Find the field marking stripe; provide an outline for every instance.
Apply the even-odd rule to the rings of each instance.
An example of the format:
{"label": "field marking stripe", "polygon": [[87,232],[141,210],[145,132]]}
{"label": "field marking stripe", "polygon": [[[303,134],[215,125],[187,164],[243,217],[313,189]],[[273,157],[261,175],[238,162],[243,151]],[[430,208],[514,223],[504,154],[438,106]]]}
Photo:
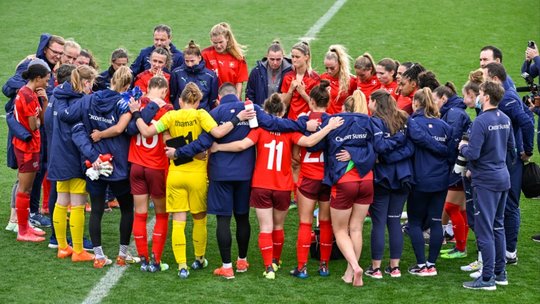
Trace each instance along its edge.
{"label": "field marking stripe", "polygon": [[347,1],[348,0],[337,0],[328,10],[308,31],[301,39],[304,41],[311,42],[325,25],[329,21],[333,18],[333,17],[341,8]]}
{"label": "field marking stripe", "polygon": [[[109,269],[105,275],[94,287],[89,293],[82,303],[85,304],[93,304],[100,303],[109,293],[112,288],[113,288],[123,275],[127,268],[125,267],[117,266],[113,259],[113,265]],[[147,232],[149,241],[152,237],[154,225],[156,220],[155,215],[147,224]],[[134,246],[134,240],[129,245],[131,250],[137,249]]]}

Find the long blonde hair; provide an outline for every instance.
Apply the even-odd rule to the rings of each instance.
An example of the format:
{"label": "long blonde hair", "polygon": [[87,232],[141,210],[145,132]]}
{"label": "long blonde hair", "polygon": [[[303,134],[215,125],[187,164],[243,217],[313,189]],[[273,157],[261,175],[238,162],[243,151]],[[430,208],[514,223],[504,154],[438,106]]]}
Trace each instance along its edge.
{"label": "long blonde hair", "polygon": [[221,22],[213,26],[210,32],[210,38],[214,37],[223,36],[227,41],[227,46],[226,51],[236,58],[236,59],[240,60],[244,59],[244,55],[247,50],[247,47],[238,43],[235,38],[231,28],[229,24],[225,22]]}
{"label": "long blonde hair", "polygon": [[348,92],[349,88],[350,75],[349,70],[350,72],[350,62],[353,58],[347,53],[347,49],[342,45],[337,44],[330,46],[328,51],[325,56],[325,59],[330,60],[335,60],[339,65],[339,92]]}
{"label": "long blonde hair", "polygon": [[80,66],[79,66],[71,72],[71,82],[73,90],[77,92],[82,93],[84,92],[84,87],[83,80],[87,80],[91,81],[95,80],[98,75],[97,71],[93,68],[87,65],[82,65]]}
{"label": "long blonde hair", "polygon": [[366,98],[364,94],[361,90],[355,90],[353,94],[345,99],[344,104],[344,108],[346,112],[357,113],[365,114],[367,115],[368,114],[368,110]]}

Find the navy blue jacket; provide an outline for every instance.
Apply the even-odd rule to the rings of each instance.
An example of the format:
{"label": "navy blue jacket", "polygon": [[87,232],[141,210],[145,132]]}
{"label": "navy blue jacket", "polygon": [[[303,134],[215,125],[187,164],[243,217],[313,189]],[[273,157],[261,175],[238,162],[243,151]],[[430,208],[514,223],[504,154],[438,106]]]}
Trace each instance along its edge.
{"label": "navy blue jacket", "polygon": [[407,137],[407,126],[393,135],[391,135],[384,121],[377,117],[371,117],[375,129],[374,140],[374,149],[378,157],[378,161],[375,165],[374,170],[374,178],[375,183],[387,189],[396,190],[405,188],[409,189],[414,183],[412,159],[414,152],[414,145],[411,140]]}
{"label": "navy blue jacket", "polygon": [[113,173],[108,177],[100,176],[100,180],[111,181],[123,180],[129,178],[128,155],[130,140],[130,136],[125,132],[118,136],[110,138],[103,139],[96,143],[92,142],[89,135],[95,129],[102,131],[112,126],[116,125],[119,119],[125,112],[120,110],[117,104],[122,97],[118,92],[107,89],[92,94],[83,96],[80,100],[75,102],[62,113],[58,113],[62,121],[70,124],[74,124],[72,128],[72,138],[84,158],[93,162],[98,158],[99,154],[105,154],[109,153],[113,155]]}
{"label": "navy blue jacket", "polygon": [[[452,129],[452,133],[451,138],[452,142],[452,146],[449,151],[450,164],[456,162],[458,151],[458,145],[464,133],[468,131],[471,123],[470,116],[465,112],[466,106],[463,102],[463,99],[456,95],[450,97],[440,110],[442,120],[444,120]],[[449,179],[449,185],[451,186],[461,182],[462,178],[460,174],[455,173],[451,167]]]}
{"label": "navy blue jacket", "polygon": [[[331,116],[338,116],[344,119],[343,125],[336,129],[332,130],[320,144],[312,148],[318,148],[324,146],[324,153],[328,156],[328,160],[325,164],[324,176],[323,183],[330,186],[335,185],[345,173],[349,162],[338,161],[334,156],[342,150],[348,151],[355,166],[354,170],[357,170],[360,176],[364,176],[372,170],[376,159],[376,155],[373,146],[374,129],[371,120],[367,115],[356,113],[340,113]],[[320,126],[323,127],[328,123],[328,119]]]}
{"label": "navy blue jacket", "polygon": [[110,82],[113,75],[115,71],[112,65],[108,68],[108,69],[99,74],[96,80],[93,90],[95,91],[99,91],[103,90],[111,88],[110,87]]}
{"label": "navy blue jacket", "polygon": [[218,79],[214,71],[206,68],[204,60],[202,60],[198,65],[191,67],[187,67],[184,63],[179,67],[173,70],[170,81],[170,99],[175,109],[179,109],[179,98],[183,90],[189,82],[195,83],[199,88],[203,94],[203,97],[200,103],[199,107],[209,111],[214,107],[215,100],[217,100],[218,94]]}
{"label": "navy blue jacket", "polygon": [[[256,67],[253,68],[249,76],[248,82],[246,88],[246,98],[250,100],[254,103],[262,106],[265,100],[269,97],[268,90],[268,84],[267,63],[267,59],[265,56],[263,59],[257,62]],[[282,63],[281,80],[278,85],[277,92],[281,92],[281,87],[284,75],[292,69],[291,62],[289,58],[284,58]]]}
{"label": "navy blue jacket", "polygon": [[[151,53],[155,50],[155,46],[152,46],[142,49],[137,57],[130,67],[132,71],[134,80],[136,76],[142,72],[151,68],[150,57]],[[178,67],[182,65],[184,62],[183,52],[177,49],[175,45],[171,43],[169,48],[172,58],[171,71]],[[164,69],[165,72],[169,73],[169,69]]]}
{"label": "navy blue jacket", "polygon": [[453,147],[452,134],[452,128],[445,122],[441,119],[435,118],[427,118],[424,114],[424,110],[420,109],[415,112],[409,117],[408,124],[408,136],[415,145],[415,151],[413,159],[415,190],[423,192],[436,192],[446,190],[449,184],[448,181],[450,166],[453,164],[450,151]]}
{"label": "navy blue jacket", "polygon": [[[219,181],[242,181],[251,180],[255,162],[255,148],[254,146],[240,152],[219,152],[210,154],[208,165],[209,174],[208,175],[210,180]],[[247,120],[239,123],[232,131],[222,138],[215,139],[207,133],[202,133],[199,138],[191,143],[176,150],[176,157],[192,157],[197,154],[208,149],[214,141],[221,143],[227,143],[244,139],[249,133],[251,129]],[[279,118],[265,113],[258,105],[254,105],[259,125],[258,126],[270,131],[289,132],[295,131],[304,132],[306,128],[305,121],[295,121]],[[229,121],[244,109],[244,103],[239,100],[237,96],[232,93],[221,98],[220,105],[212,110],[210,114],[219,125]]]}
{"label": "navy blue jacket", "polygon": [[469,168],[471,172],[472,181],[472,185],[488,189],[494,191],[504,191],[510,189],[510,176],[506,165],[507,153],[513,154],[515,150],[511,121],[503,112],[497,109],[493,109],[482,112],[472,123],[469,143],[461,147],[461,152],[469,161]]}
{"label": "navy blue jacket", "polygon": [[48,180],[57,181],[68,180],[74,178],[84,178],[81,155],[75,143],[73,142],[71,129],[73,125],[60,120],[58,113],[64,113],[66,108],[70,107],[74,103],[79,101],[85,94],[75,92],[72,88],[71,83],[65,82],[54,89],[47,112],[51,114],[52,134],[50,144],[50,152],[48,166]]}
{"label": "navy blue jacket", "polygon": [[505,89],[505,93],[502,100],[500,102],[498,108],[508,116],[511,121],[518,154],[525,152],[532,153],[534,148],[534,124],[527,112],[531,111],[524,111],[524,105],[521,100],[521,99],[515,90],[509,90]]}

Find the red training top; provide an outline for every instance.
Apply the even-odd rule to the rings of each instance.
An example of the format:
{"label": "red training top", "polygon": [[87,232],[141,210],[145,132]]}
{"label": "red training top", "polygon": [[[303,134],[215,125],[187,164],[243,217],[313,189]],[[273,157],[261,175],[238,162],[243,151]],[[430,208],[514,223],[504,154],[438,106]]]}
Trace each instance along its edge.
{"label": "red training top", "polygon": [[[161,170],[166,170],[169,165],[169,161],[165,153],[165,145],[163,141],[163,132],[148,139],[139,133],[131,138],[128,160],[130,162],[149,168]],[[158,110],[150,124],[154,124],[167,112],[174,109],[171,104],[166,104]],[[141,97],[141,109],[145,107],[150,101],[150,99],[146,97]]]}
{"label": "red training top", "polygon": [[361,90],[364,94],[368,102],[371,94],[371,93],[380,88],[381,88],[381,84],[376,75],[373,75],[368,81],[364,82],[362,82],[357,76],[356,79],[356,84],[357,88]]}
{"label": "red training top", "polygon": [[[300,114],[309,112],[309,107],[308,102],[304,100],[302,96],[294,89],[290,102],[288,116],[289,119],[296,120]],[[319,75],[315,71],[311,71],[311,73],[306,72],[304,75],[302,80],[305,85],[305,91],[308,95],[313,87],[319,84],[320,80]],[[292,82],[296,77],[296,71],[292,70],[294,71],[290,71],[284,75],[281,88],[281,92],[287,93],[290,87]]]}
{"label": "red training top", "polygon": [[206,64],[206,67],[214,71],[218,77],[218,84],[220,87],[223,83],[228,82],[235,84],[244,82],[248,80],[248,70],[246,61],[243,59],[239,60],[229,53],[218,53],[212,46],[202,50],[202,56]]}
{"label": "red training top", "polygon": [[355,77],[349,77],[349,89],[345,92],[340,92],[339,87],[339,78],[333,77],[327,73],[323,73],[320,77],[320,79],[327,79],[330,83],[330,98],[328,106],[326,112],[332,115],[332,114],[341,113],[342,111],[342,107],[346,98],[351,95],[354,91],[356,87],[356,81]]}
{"label": "red training top", "polygon": [[[299,176],[306,177],[315,180],[323,180],[324,176],[324,158],[323,151],[310,152],[305,148],[301,148],[300,164],[301,162]],[[309,112],[309,120],[316,119],[322,123],[322,117],[325,112]]]}
{"label": "red training top", "polygon": [[[145,71],[139,74],[136,79],[134,83],[134,86],[139,86],[141,90],[144,94],[146,94],[148,90],[148,86],[151,79],[155,75],[149,70],[145,70]],[[170,79],[171,77],[169,73],[163,72],[163,75],[167,81],[167,82],[170,88]],[[164,99],[167,103],[170,103],[170,93],[168,88],[167,91],[166,95]]]}
{"label": "red training top", "polygon": [[406,112],[410,115],[411,115],[413,111],[412,106],[412,101],[416,91],[415,89],[412,93],[407,96],[399,95],[397,99],[397,107],[402,110]]}
{"label": "red training top", "polygon": [[15,119],[32,134],[31,141],[26,142],[14,136],[11,143],[18,149],[24,152],[31,153],[40,153],[40,132],[38,127],[33,131],[31,130],[28,118],[32,116],[37,118],[41,112],[42,108],[39,102],[37,94],[25,85],[19,90],[15,99],[14,112]]}
{"label": "red training top", "polygon": [[267,131],[261,128],[257,128],[250,131],[248,138],[256,143],[257,155],[252,182],[252,187],[283,191],[292,190],[294,189],[292,173],[292,153],[293,145],[298,143],[299,139],[303,136],[301,133],[295,132],[288,133],[272,132]]}

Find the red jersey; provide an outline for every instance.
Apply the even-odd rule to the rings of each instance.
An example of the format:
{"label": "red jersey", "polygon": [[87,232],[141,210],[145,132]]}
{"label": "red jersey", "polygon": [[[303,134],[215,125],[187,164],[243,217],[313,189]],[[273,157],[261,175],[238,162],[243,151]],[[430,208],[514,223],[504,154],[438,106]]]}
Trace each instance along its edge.
{"label": "red jersey", "polygon": [[37,118],[41,114],[42,108],[39,102],[37,94],[25,85],[19,90],[15,99],[14,112],[15,119],[25,128],[31,133],[31,141],[26,142],[14,136],[11,143],[18,149],[24,152],[32,153],[36,153],[40,152],[40,131],[38,127],[33,131],[31,130],[28,118],[32,116]]}
{"label": "red jersey", "polygon": [[[290,102],[288,117],[289,119],[296,120],[300,113],[309,113],[309,107],[308,102],[304,100],[302,96],[294,89]],[[305,91],[308,95],[313,87],[319,84],[320,80],[320,76],[314,71],[310,73],[306,72],[304,75],[302,80],[305,85]],[[292,70],[294,71],[290,71],[284,75],[281,88],[281,92],[287,93],[290,87],[293,80],[296,79],[296,71]]]}
{"label": "red jersey", "polygon": [[366,82],[362,82],[357,76],[356,80],[356,84],[357,88],[361,90],[364,94],[368,102],[371,94],[371,93],[380,88],[381,88],[381,84],[376,75],[374,75]]}
{"label": "red jersey", "polygon": [[402,110],[406,112],[410,115],[411,115],[413,111],[412,106],[412,101],[416,90],[411,93],[411,94],[407,96],[399,95],[397,99],[397,107]]}
{"label": "red jersey", "polygon": [[[323,180],[324,174],[324,158],[323,151],[310,152],[305,148],[301,147],[300,166],[300,171],[299,175],[315,180]],[[322,116],[325,114],[322,112],[309,112],[309,120],[316,119],[322,123]]]}
{"label": "red jersey", "polygon": [[[134,86],[139,86],[141,90],[144,94],[146,94],[148,90],[148,86],[151,79],[155,75],[149,70],[145,70],[145,71],[139,74],[136,78],[135,83],[134,81]],[[171,77],[169,73],[163,72],[163,75],[167,81],[167,82],[170,88],[170,79]],[[167,91],[166,95],[164,99],[167,103],[170,103],[170,93],[168,88]]]}
{"label": "red jersey", "polygon": [[399,97],[396,93],[396,92],[398,85],[397,81],[393,81],[386,85],[381,83],[381,89],[383,89],[387,92],[390,93],[393,98],[397,101],[398,97]]}
{"label": "red jersey", "polygon": [[218,84],[220,87],[223,83],[228,82],[235,84],[244,82],[248,80],[248,68],[245,59],[240,60],[228,53],[224,53],[222,54],[217,52],[214,47],[208,47],[202,51],[202,56],[206,64],[206,67],[214,71],[218,77]]}
{"label": "red jersey", "polygon": [[297,132],[288,133],[272,132],[267,131],[261,128],[257,128],[250,131],[248,138],[256,143],[257,155],[252,181],[252,187],[283,191],[294,190],[292,171],[292,153],[293,145],[298,143],[299,140],[303,135]]}
{"label": "red jersey", "polygon": [[[165,145],[163,141],[163,134],[161,133],[150,138],[146,138],[139,133],[131,138],[128,161],[148,168],[163,170],[167,169],[169,165],[169,161],[164,152],[165,150]],[[172,105],[166,104],[158,110],[150,124],[154,124],[168,111],[173,110]],[[141,97],[141,106],[144,108],[150,101],[150,99],[146,97]]]}
{"label": "red jersey", "polygon": [[332,76],[327,73],[323,73],[320,77],[320,79],[324,79],[330,81],[330,98],[328,106],[326,112],[332,115],[332,114],[341,113],[342,111],[342,107],[346,98],[351,95],[354,91],[356,87],[356,81],[354,77],[349,77],[349,89],[345,92],[340,92],[339,87],[339,79]]}

